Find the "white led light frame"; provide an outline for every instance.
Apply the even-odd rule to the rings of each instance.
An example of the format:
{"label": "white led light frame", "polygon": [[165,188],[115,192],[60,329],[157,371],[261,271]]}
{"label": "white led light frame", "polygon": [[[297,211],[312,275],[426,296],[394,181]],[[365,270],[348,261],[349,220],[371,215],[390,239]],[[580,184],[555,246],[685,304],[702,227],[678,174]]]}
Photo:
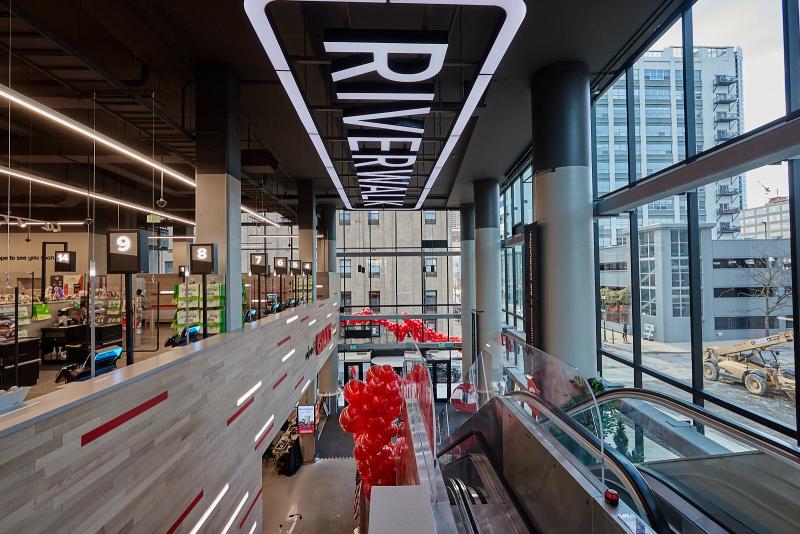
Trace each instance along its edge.
{"label": "white led light frame", "polygon": [[466,125],[473,114],[490,81],[523,21],[526,13],[525,0],[244,0],[244,9],[285,90],[346,208],[355,211],[367,211],[374,208],[353,208],[315,124],[310,110],[300,90],[283,49],[266,13],[266,6],[275,1],[342,3],[401,4],[498,7],[504,11],[505,18],[480,68],[476,79],[453,126],[416,203],[413,208],[394,208],[403,211],[412,211],[421,209],[425,200],[446,163]]}

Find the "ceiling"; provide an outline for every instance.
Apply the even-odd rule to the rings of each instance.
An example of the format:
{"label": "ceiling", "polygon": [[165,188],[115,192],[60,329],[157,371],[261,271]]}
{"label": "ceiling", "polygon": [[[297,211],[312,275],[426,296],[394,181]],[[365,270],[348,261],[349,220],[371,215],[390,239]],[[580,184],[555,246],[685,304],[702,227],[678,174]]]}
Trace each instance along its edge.
{"label": "ceiling", "polygon": [[[296,215],[296,179],[314,178],[319,202],[342,204],[312,144],[283,89],[239,1],[185,0],[65,0],[58,2],[23,0],[2,0],[0,6],[0,50],[8,59],[0,60],[2,83],[114,138],[192,177],[196,159],[194,95],[196,75],[208,64],[229,63],[240,80],[242,148],[269,156],[270,165],[243,165],[243,204],[260,211],[278,211],[292,221]],[[501,178],[525,152],[531,140],[529,79],[539,68],[561,60],[580,60],[588,63],[595,89],[606,85],[680,4],[678,0],[616,0],[612,2],[587,2],[583,0],[528,1],[527,16],[479,106],[426,201],[425,207],[455,206],[472,200],[471,181],[488,177]],[[475,68],[495,33],[499,19],[485,8],[456,9],[450,6],[375,6],[351,8],[343,4],[302,6],[281,1],[274,9],[274,19],[317,122],[344,181],[351,170],[341,125],[342,107],[331,98],[330,61],[320,50],[322,32],[330,27],[432,29],[449,31],[448,53],[431,115],[426,119],[422,161],[415,167],[414,192],[425,179],[475,74]],[[11,111],[11,166],[86,188],[93,174],[99,190],[148,205],[159,197],[159,181],[151,169],[110,151],[98,150],[94,176],[92,144],[15,107]],[[85,200],[16,181],[12,183],[11,203],[13,215],[52,219],[52,208],[58,207],[60,220],[84,218]],[[185,217],[194,218],[193,189],[173,180],[164,181],[165,210]],[[4,135],[9,131],[9,114],[2,113]]]}

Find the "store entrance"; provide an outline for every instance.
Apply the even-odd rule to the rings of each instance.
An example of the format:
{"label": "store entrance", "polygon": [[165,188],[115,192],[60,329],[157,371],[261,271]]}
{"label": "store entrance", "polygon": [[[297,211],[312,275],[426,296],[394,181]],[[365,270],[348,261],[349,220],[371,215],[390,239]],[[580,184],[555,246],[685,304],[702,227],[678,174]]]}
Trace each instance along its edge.
{"label": "store entrance", "polygon": [[432,381],[434,396],[434,402],[439,403],[444,403],[449,401],[451,390],[452,392],[452,366],[450,360],[436,360],[427,362]]}

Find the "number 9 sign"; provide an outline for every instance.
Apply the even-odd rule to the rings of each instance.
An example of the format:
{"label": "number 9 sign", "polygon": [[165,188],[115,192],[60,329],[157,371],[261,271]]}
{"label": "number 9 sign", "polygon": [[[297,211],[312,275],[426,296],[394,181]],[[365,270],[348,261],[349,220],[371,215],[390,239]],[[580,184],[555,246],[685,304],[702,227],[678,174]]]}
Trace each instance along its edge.
{"label": "number 9 sign", "polygon": [[131,247],[131,240],[129,236],[121,235],[116,238],[116,243],[117,251],[123,253],[128,252]]}
{"label": "number 9 sign", "polygon": [[112,230],[108,232],[107,263],[108,273],[117,274],[148,272],[147,236],[144,230],[132,229],[130,230]]}

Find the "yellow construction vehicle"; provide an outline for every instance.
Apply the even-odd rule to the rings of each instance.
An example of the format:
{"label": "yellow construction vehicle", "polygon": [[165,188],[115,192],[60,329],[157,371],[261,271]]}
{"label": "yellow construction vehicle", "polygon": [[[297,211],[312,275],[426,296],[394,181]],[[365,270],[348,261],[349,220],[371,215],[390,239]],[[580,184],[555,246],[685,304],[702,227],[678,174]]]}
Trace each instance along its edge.
{"label": "yellow construction vehicle", "polygon": [[791,399],[795,400],[796,386],[794,369],[784,369],[776,356],[780,353],[770,348],[781,344],[794,342],[794,331],[785,331],[776,334],[733,344],[726,347],[710,347],[705,350],[703,369],[704,379],[714,381],[721,380],[743,384],[749,392],[762,397],[770,389],[782,391]]}

